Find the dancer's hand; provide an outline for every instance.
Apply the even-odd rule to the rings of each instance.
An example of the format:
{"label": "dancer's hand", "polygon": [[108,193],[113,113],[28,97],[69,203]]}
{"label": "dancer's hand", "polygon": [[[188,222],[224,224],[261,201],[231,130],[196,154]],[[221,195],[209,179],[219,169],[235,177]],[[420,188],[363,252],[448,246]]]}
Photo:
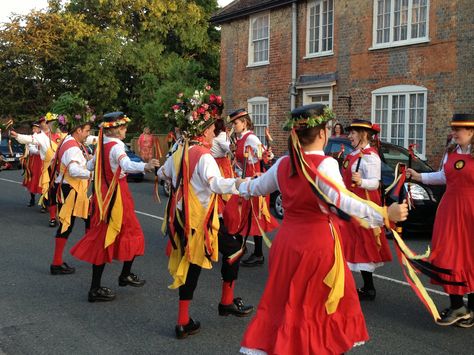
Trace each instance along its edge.
{"label": "dancer's hand", "polygon": [[355,172],[353,173],[352,174],[352,180],[357,186],[361,186],[362,182],[362,180],[361,176],[359,172]]}
{"label": "dancer's hand", "polygon": [[388,217],[391,221],[396,222],[406,221],[408,214],[408,205],[405,199],[402,204],[394,203],[391,204],[388,208]]}
{"label": "dancer's hand", "polygon": [[406,171],[406,177],[409,178],[410,178],[415,181],[421,182],[422,179],[421,174],[410,168],[409,167]]}
{"label": "dancer's hand", "polygon": [[160,167],[160,163],[159,160],[155,159],[151,159],[147,164],[146,162],[145,169],[147,171],[152,171],[156,168],[158,168]]}

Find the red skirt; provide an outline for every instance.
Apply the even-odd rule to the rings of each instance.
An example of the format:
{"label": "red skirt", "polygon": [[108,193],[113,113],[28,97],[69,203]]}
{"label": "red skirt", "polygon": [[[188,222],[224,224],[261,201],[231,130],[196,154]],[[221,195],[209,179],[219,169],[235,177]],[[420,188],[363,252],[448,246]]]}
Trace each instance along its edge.
{"label": "red skirt", "polygon": [[29,173],[30,175],[28,181],[23,180],[23,186],[25,186],[29,192],[34,194],[38,194],[42,193],[42,189],[39,185],[39,181],[42,173],[42,169],[43,163],[41,159],[39,154],[31,154],[28,158],[27,162],[28,166]]}
{"label": "red skirt", "polygon": [[[361,263],[377,263],[391,261],[392,257],[384,229],[381,229],[381,233],[377,238],[375,235],[373,230],[363,228],[355,221],[348,222],[344,221],[339,221],[339,225],[341,229],[343,250],[346,261],[354,264]],[[377,244],[379,239],[380,245]]]}
{"label": "red skirt", "polygon": [[341,354],[351,349],[355,343],[365,341],[369,338],[352,275],[345,262],[345,277],[344,294],[334,314],[327,314],[325,305],[330,289],[323,281],[334,262],[334,240],[330,231],[327,218],[315,220],[313,215],[310,220],[299,220],[291,223],[286,216],[270,250],[269,263],[269,274],[266,286],[256,314],[245,332],[241,345],[246,348],[263,350],[269,354],[296,354],[300,355],[319,354]]}
{"label": "red skirt", "polygon": [[[439,267],[448,269],[452,271],[452,276],[441,275],[442,279],[459,282],[466,282],[466,286],[461,286],[443,285],[443,289],[449,294],[453,294],[462,295],[474,292],[474,226],[473,222],[474,216],[474,189],[451,189],[448,187],[438,207],[433,231],[431,263]],[[432,280],[433,285],[438,283],[434,280]]]}
{"label": "red skirt", "polygon": [[99,218],[97,202],[95,197],[93,203],[93,211],[90,228],[78,243],[71,249],[71,253],[74,257],[92,264],[99,265],[112,262],[112,260],[129,261],[135,257],[144,254],[144,235],[135,213],[134,203],[125,178],[119,180],[123,205],[123,219],[120,233],[118,234],[114,243],[104,249],[105,239],[108,225],[103,222],[99,222]]}
{"label": "red skirt", "polygon": [[[230,234],[236,234],[254,236],[261,236],[262,234],[260,228],[266,233],[270,232],[280,226],[278,222],[270,213],[270,219],[268,222],[264,215],[259,213],[258,209],[259,203],[259,197],[252,197],[249,201],[242,198],[237,195],[233,195],[226,203],[223,216],[225,226]],[[265,196],[265,200],[269,210],[269,196]],[[249,219],[250,221],[250,229],[249,226]]]}

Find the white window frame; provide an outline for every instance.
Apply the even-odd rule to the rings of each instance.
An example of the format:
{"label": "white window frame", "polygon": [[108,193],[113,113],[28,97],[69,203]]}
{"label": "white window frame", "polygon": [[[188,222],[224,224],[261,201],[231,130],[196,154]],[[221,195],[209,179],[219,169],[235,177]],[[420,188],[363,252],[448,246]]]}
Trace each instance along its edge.
{"label": "white window frame", "polygon": [[[395,15],[395,0],[391,0],[390,5],[390,15],[389,38],[389,42],[377,43],[377,24],[378,18],[377,14],[378,10],[378,3],[380,0],[373,0],[373,40],[372,47],[368,50],[374,50],[378,49],[402,46],[430,42],[429,33],[429,22],[430,0],[426,0],[426,25],[425,36],[415,38],[411,38],[412,23],[413,15],[413,0],[408,0],[408,12],[406,26],[407,24],[407,39],[394,41]],[[387,0],[381,0],[386,2]]]}
{"label": "white window frame", "polygon": [[[332,108],[333,96],[333,85],[328,86],[326,83],[324,86],[305,89],[303,91],[303,105],[311,104],[320,103],[327,105],[331,108]],[[326,101],[322,102],[313,102],[310,98],[313,96],[320,95],[324,95],[326,94],[330,95],[329,96],[329,100],[327,103]]]}
{"label": "white window frame", "polygon": [[[248,106],[248,112],[252,118],[252,122],[254,126],[254,133],[260,140],[263,144],[265,141],[265,128],[268,128],[270,123],[269,116],[269,99],[265,97],[254,97],[247,100]],[[258,122],[258,118],[256,117],[257,113],[254,112],[254,105],[265,105],[266,107],[264,114],[266,117],[266,124],[261,124],[263,123]]]}
{"label": "white window frame", "polygon": [[[310,58],[326,56],[333,55],[334,41],[334,4],[335,0],[315,0],[307,2],[306,25],[306,56],[303,58]],[[331,11],[332,13],[331,32],[330,37],[332,41],[331,49],[323,51],[322,48],[323,40],[322,36],[323,31],[321,30],[322,26],[323,3],[328,1],[332,1],[332,7]],[[320,50],[316,52],[310,52],[310,35],[311,13],[311,9],[320,4],[319,22],[318,27],[320,28],[318,36],[318,45]]]}
{"label": "white window frame", "polygon": [[[270,15],[269,11],[264,13],[260,13],[249,18],[249,30],[248,53],[248,67],[260,66],[269,64],[270,52],[270,33],[271,29],[270,24]],[[267,56],[268,60],[259,61],[255,61],[254,54],[253,26],[253,22],[262,17],[268,17],[268,36],[260,38],[259,40],[268,40]]]}
{"label": "white window frame", "polygon": [[376,115],[376,98],[379,96],[388,96],[387,111],[388,109],[387,120],[387,132],[381,132],[381,137],[386,137],[385,141],[391,143],[392,127],[392,109],[393,97],[396,96],[405,95],[405,104],[404,115],[405,119],[404,126],[404,141],[403,146],[407,149],[409,144],[410,108],[410,94],[423,94],[424,96],[423,108],[424,108],[423,112],[422,147],[417,146],[415,149],[417,154],[421,159],[426,160],[426,137],[427,105],[428,90],[424,87],[411,85],[397,85],[393,86],[388,86],[372,91],[372,115],[374,122],[382,126]]}

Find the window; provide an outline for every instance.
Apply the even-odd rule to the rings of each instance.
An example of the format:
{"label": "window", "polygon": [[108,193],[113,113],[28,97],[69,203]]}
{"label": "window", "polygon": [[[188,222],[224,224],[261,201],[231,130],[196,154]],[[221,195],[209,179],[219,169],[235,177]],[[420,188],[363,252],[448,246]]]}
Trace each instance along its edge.
{"label": "window", "polygon": [[307,14],[307,55],[309,56],[329,54],[332,54],[333,46],[333,0],[317,0],[308,3]]}
{"label": "window", "polygon": [[425,158],[426,150],[426,117],[427,95],[427,89],[423,87],[403,85],[382,88],[372,92],[372,113],[375,123],[379,124],[381,128],[381,132],[380,136],[381,140],[405,147],[406,148],[411,144],[416,144],[416,152],[423,158]]}
{"label": "window", "polygon": [[265,129],[269,126],[268,103],[268,99],[264,97],[256,97],[248,100],[248,111],[251,117],[254,127],[253,131],[262,143],[266,144],[265,135]]}
{"label": "window", "polygon": [[373,48],[380,48],[424,42],[428,41],[428,30],[429,0],[374,0],[374,33]]}
{"label": "window", "polygon": [[303,93],[303,105],[318,103],[326,105],[330,107],[332,107],[332,88],[329,88],[325,87],[327,88],[323,88],[304,90]]}
{"label": "window", "polygon": [[250,18],[249,52],[249,65],[260,65],[269,63],[269,35],[270,37],[269,28],[269,14],[265,14]]}

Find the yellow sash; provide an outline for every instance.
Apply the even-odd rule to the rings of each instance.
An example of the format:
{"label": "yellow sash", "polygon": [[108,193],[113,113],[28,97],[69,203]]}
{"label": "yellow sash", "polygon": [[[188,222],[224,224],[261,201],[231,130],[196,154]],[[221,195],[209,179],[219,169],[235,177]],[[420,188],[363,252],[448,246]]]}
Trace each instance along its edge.
{"label": "yellow sash", "polygon": [[[202,206],[190,184],[189,189],[188,203],[192,212],[189,217],[190,229],[190,235],[187,236],[188,243],[184,250],[184,254],[182,254],[179,235],[174,235],[173,238],[178,248],[172,250],[169,260],[168,269],[174,280],[168,288],[176,289],[185,283],[190,263],[195,264],[209,270],[213,267],[211,261],[218,262],[218,232],[219,226],[217,200],[215,194],[211,194],[210,202],[208,208]],[[205,220],[212,207],[214,209],[211,218],[212,224],[209,231],[211,242],[213,252],[209,259],[205,254],[205,225]]]}
{"label": "yellow sash", "polygon": [[[79,217],[85,219],[88,217],[89,203],[89,199],[87,195],[88,184],[88,180],[84,179],[74,178],[70,176],[66,167],[61,163],[61,171],[71,187],[72,188],[65,200],[62,198],[63,203],[58,215],[62,227],[60,232],[63,233],[69,228],[71,221],[71,216]],[[62,190],[57,192],[62,194]]]}

